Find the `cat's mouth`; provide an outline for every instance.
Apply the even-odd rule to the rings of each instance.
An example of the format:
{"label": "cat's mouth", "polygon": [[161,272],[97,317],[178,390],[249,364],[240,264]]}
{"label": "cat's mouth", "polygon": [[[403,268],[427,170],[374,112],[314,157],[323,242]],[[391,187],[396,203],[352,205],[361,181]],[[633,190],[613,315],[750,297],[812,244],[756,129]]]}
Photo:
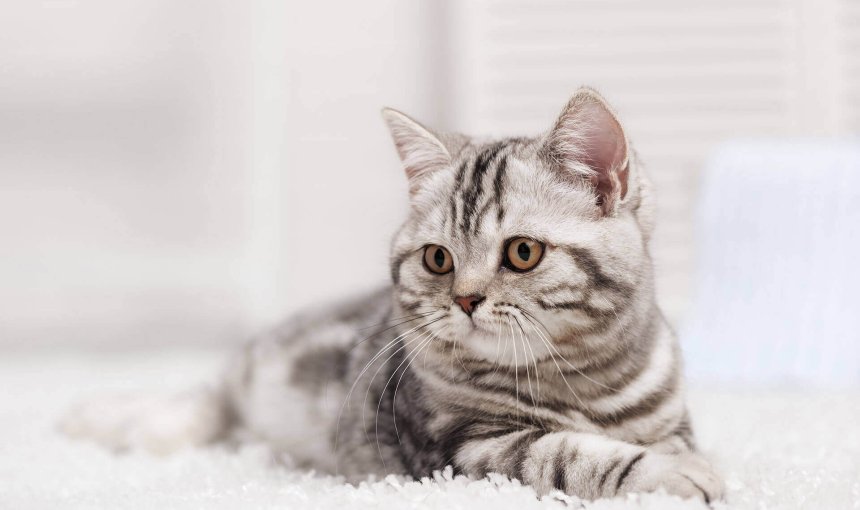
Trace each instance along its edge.
{"label": "cat's mouth", "polygon": [[481,317],[473,316],[468,322],[468,326],[467,326],[469,333],[481,333],[485,335],[489,335],[494,337],[499,335],[502,329],[501,321]]}

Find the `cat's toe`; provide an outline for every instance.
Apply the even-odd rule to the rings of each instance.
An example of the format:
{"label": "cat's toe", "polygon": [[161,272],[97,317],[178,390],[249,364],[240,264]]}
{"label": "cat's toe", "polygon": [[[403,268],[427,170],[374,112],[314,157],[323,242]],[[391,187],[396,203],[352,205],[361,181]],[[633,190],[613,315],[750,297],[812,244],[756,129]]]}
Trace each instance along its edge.
{"label": "cat's toe", "polygon": [[663,489],[668,493],[686,499],[699,499],[707,503],[718,501],[722,499],[724,494],[723,482],[710,465],[704,458],[695,454],[688,453],[677,455],[671,455],[648,453],[636,467],[636,472],[625,486],[625,492],[651,492]]}

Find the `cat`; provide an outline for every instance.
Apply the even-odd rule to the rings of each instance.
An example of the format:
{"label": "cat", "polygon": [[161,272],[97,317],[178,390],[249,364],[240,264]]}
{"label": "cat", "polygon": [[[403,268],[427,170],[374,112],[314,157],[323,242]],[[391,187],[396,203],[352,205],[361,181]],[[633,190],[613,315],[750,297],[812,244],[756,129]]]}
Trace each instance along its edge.
{"label": "cat", "polygon": [[[538,137],[481,141],[461,135],[437,133],[392,108],[382,111],[409,182],[409,217],[394,236],[390,257],[391,285],[376,292],[297,316],[247,345],[232,361],[218,390],[176,401],[188,423],[175,429],[180,437],[148,432],[147,411],[105,426],[103,407],[78,409],[63,425],[71,435],[91,436],[117,448],[136,446],[169,450],[184,443],[204,444],[239,428],[290,456],[299,466],[359,479],[370,474],[400,473],[420,478],[451,464],[456,472],[479,478],[493,472],[521,480],[543,495],[555,489],[589,500],[663,488],[669,493],[710,502],[722,498],[723,484],[706,459],[697,452],[684,398],[679,345],[656,303],[648,242],[654,226],[653,192],[613,108],[595,91],[585,87],[574,94],[548,132]],[[121,415],[135,412],[112,406]]]}

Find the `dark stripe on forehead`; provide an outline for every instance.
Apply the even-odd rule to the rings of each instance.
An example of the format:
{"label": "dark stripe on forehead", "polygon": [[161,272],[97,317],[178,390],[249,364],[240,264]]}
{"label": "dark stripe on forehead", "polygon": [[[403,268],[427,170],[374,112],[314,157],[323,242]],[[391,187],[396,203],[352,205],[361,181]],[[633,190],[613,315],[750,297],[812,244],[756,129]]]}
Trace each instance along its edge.
{"label": "dark stripe on forehead", "polygon": [[464,180],[467,167],[469,163],[469,159],[467,157],[460,165],[457,173],[455,179],[455,187],[452,193],[456,193],[462,186]]}
{"label": "dark stripe on forehead", "polygon": [[499,154],[496,158],[497,162],[495,166],[496,172],[493,178],[493,185],[492,194],[485,199],[484,204],[478,212],[474,220],[473,230],[473,234],[477,234],[485,216],[492,206],[496,204],[497,210],[497,217],[500,221],[504,214],[501,204],[501,191],[503,175],[507,167],[507,161],[511,151],[506,151]]}
{"label": "dark stripe on forehead", "polygon": [[448,198],[450,204],[451,224],[451,231],[452,235],[456,235],[456,221],[458,214],[457,193],[462,186],[469,161],[467,158],[460,165],[455,180],[455,186]]}
{"label": "dark stripe on forehead", "polygon": [[477,156],[471,175],[470,186],[463,188],[461,199],[463,203],[463,211],[461,221],[461,228],[464,232],[468,232],[475,213],[477,208],[477,203],[483,191],[483,178],[490,164],[505,146],[505,142],[501,141],[488,146]]}
{"label": "dark stripe on forehead", "polygon": [[497,209],[497,222],[501,225],[505,212],[502,202],[502,198],[504,189],[504,181],[507,168],[507,156],[499,162],[493,184],[495,197],[495,201]]}
{"label": "dark stripe on forehead", "polygon": [[477,235],[479,229],[484,217],[493,203],[492,199],[485,200],[483,205],[476,215],[472,227],[472,234]]}

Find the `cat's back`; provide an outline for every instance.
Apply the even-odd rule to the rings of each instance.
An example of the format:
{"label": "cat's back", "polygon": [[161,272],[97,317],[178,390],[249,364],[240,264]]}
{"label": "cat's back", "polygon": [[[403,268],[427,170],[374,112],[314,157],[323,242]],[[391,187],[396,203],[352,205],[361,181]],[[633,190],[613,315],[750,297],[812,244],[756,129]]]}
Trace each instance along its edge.
{"label": "cat's back", "polygon": [[377,326],[389,320],[391,305],[391,291],[389,286],[343,299],[308,307],[288,317],[278,325],[253,339],[245,345],[240,361],[244,366],[240,367],[240,377],[245,380],[255,377],[255,373],[267,366],[290,372],[289,383],[303,387],[344,375],[350,351],[362,341],[362,335],[372,335]]}
{"label": "cat's back", "polygon": [[362,331],[371,329],[375,324],[385,320],[391,307],[391,287],[384,287],[348,297],[308,306],[291,315],[260,338],[255,339],[256,342],[274,342],[286,347],[317,346],[328,344],[330,341],[336,344],[340,343],[335,337],[351,336]]}

